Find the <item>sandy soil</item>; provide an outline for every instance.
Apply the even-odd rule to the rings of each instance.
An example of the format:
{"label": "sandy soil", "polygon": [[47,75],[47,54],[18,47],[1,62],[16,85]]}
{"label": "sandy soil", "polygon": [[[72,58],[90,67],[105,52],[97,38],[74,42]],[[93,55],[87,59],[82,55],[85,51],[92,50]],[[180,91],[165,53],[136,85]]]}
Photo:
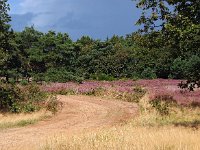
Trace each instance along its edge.
{"label": "sandy soil", "polygon": [[96,97],[86,96],[58,96],[59,100],[63,102],[63,109],[56,115],[54,117],[44,121],[42,121],[34,125],[19,128],[7,129],[0,132],[0,149],[36,149],[33,147],[38,147],[41,143],[45,142],[47,138],[61,134],[66,136],[70,136],[80,134],[86,132],[93,132],[102,128],[106,128],[114,125],[122,123],[126,121],[133,116],[136,115],[138,109],[136,104],[124,102],[113,100],[108,100]]}

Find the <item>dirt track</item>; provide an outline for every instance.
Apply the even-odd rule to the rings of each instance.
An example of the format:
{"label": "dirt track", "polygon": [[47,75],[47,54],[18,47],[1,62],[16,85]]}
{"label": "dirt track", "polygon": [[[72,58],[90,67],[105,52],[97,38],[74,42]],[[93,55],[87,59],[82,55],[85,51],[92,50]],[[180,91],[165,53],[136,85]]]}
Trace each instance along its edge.
{"label": "dirt track", "polygon": [[70,136],[75,134],[79,134],[82,132],[91,132],[98,129],[112,126],[128,120],[131,117],[137,113],[137,105],[125,102],[118,101],[112,100],[106,100],[101,98],[85,96],[58,96],[59,100],[63,102],[63,107],[62,111],[52,118],[48,120],[42,121],[34,125],[29,126],[20,128],[8,129],[0,132],[0,149],[27,149],[28,147],[32,149],[37,145],[45,141],[46,138],[61,134],[66,136],[66,135]]}

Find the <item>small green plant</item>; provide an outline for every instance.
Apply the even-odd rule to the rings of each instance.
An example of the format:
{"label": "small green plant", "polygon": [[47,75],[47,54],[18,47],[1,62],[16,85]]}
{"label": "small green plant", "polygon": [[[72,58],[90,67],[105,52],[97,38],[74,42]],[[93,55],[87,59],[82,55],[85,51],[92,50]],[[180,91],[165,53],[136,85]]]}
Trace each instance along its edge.
{"label": "small green plant", "polygon": [[31,102],[28,103],[23,106],[23,112],[27,113],[32,112],[38,111],[40,108],[40,106],[38,105],[36,105]]}
{"label": "small green plant", "polygon": [[91,75],[91,77],[93,80],[106,81],[114,81],[115,79],[113,76],[105,74],[106,73],[98,73]]}
{"label": "small green plant", "polygon": [[155,99],[150,101],[151,106],[156,109],[157,112],[162,116],[166,116],[170,114],[170,107],[177,105],[177,103],[173,98],[172,96],[166,95],[159,95],[158,97],[157,95]]}
{"label": "small green plant", "polygon": [[29,84],[29,82],[28,81],[23,79],[23,80],[20,81],[20,84],[23,86],[25,86]]}

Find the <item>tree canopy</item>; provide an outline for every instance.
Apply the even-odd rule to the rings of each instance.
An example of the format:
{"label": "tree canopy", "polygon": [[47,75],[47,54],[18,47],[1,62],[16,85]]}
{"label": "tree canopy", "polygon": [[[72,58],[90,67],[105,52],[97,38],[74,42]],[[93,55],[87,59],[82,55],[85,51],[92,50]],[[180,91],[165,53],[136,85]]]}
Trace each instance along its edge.
{"label": "tree canopy", "polygon": [[200,17],[199,1],[155,0],[151,1],[147,0],[137,0],[137,6],[144,11],[137,23],[144,25],[144,28],[138,32],[131,33],[125,36],[114,36],[105,40],[96,40],[86,36],[81,37],[77,41],[73,41],[67,33],[58,33],[54,31],[50,31],[43,33],[35,29],[34,26],[26,27],[22,32],[14,32],[10,27],[9,22],[12,18],[8,15],[9,7],[6,0],[0,1],[0,29],[0,78],[7,78],[7,82],[18,82],[22,80],[28,80],[53,82],[80,81],[84,79],[109,80],[128,78],[135,79],[142,78],[146,78],[150,79],[155,78],[187,79],[191,85],[199,85],[200,73],[200,29],[199,25]]}
{"label": "tree canopy", "polygon": [[[143,23],[144,27],[141,31],[147,34],[153,34],[151,46],[153,42],[155,44],[159,38],[161,42],[166,49],[171,49],[171,53],[175,58],[180,57],[177,59],[185,59],[189,61],[194,55],[199,57],[200,53],[200,9],[199,0],[141,0],[134,0],[137,1],[137,7],[142,9],[143,13],[137,23],[138,24],[142,25]],[[199,73],[200,75],[200,70],[198,67],[187,75],[188,83],[189,84],[200,86],[200,80]],[[155,32],[159,32],[162,36],[155,36]],[[200,64],[198,63],[194,65],[199,66]]]}

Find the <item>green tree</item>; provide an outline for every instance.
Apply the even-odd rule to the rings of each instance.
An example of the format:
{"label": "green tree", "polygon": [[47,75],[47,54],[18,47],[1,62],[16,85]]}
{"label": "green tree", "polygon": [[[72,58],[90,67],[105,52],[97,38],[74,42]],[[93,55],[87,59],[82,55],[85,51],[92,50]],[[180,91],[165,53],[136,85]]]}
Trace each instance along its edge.
{"label": "green tree", "polygon": [[[8,3],[7,5],[7,0],[1,0],[0,3],[0,68],[1,68],[0,72],[0,76],[2,77],[6,77],[7,82],[9,78],[17,75],[17,70],[20,64],[18,57],[18,53],[16,51],[15,46],[13,30],[10,27],[9,22],[11,21],[11,17],[8,15],[8,11],[10,10]],[[12,62],[14,61],[15,63]]]}
{"label": "green tree", "polygon": [[[137,7],[142,9],[143,13],[137,23],[137,24],[144,25],[144,27],[141,31],[146,33],[159,32],[161,33],[161,38],[163,42],[163,47],[169,50],[170,54],[175,58],[181,57],[186,59],[194,55],[200,56],[200,9],[199,0],[134,0],[137,1]],[[191,76],[189,80],[196,83],[198,86],[200,83],[200,79],[195,76]],[[200,74],[200,68],[196,69],[194,74]],[[156,38],[151,38],[154,39]]]}
{"label": "green tree", "polygon": [[26,27],[22,32],[15,32],[15,41],[17,44],[18,53],[20,54],[21,65],[20,72],[23,75],[21,76],[29,80],[30,77],[33,72],[35,66],[37,66],[34,63],[34,59],[31,58],[37,58],[42,57],[38,55],[36,56],[32,56],[38,54],[37,51],[39,46],[41,45],[39,41],[43,34],[44,33],[38,32],[40,31],[35,30],[33,26],[30,27]]}

